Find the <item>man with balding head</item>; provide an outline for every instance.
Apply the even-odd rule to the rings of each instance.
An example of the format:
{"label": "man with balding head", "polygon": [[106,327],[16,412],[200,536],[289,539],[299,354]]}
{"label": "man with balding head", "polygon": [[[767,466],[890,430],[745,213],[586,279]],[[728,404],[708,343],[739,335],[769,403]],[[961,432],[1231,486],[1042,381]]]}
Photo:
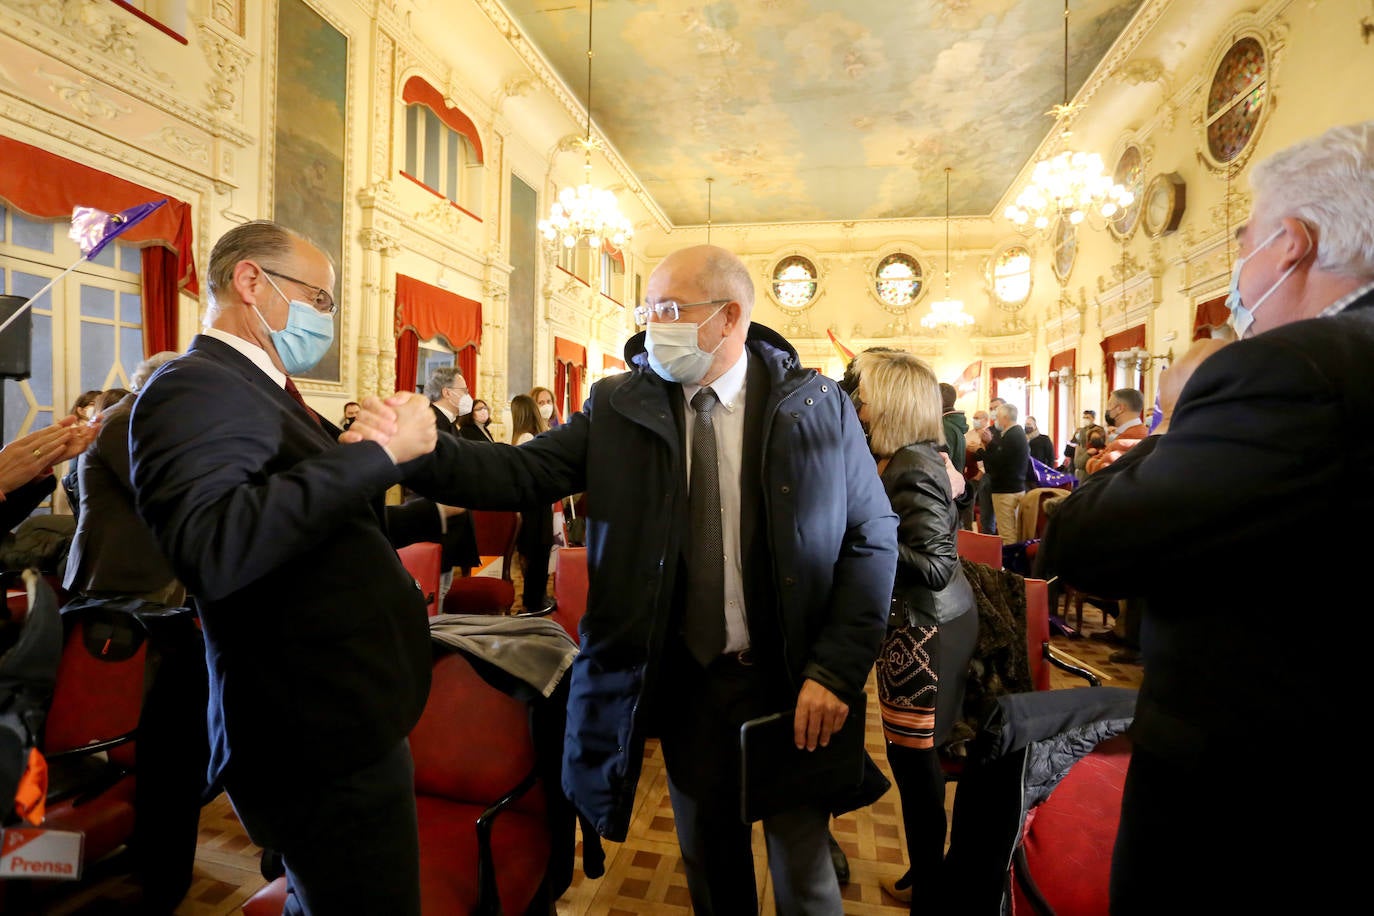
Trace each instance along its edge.
{"label": "man with balding head", "polygon": [[[1229,302],[1239,339],[1207,355],[1186,383],[1163,436],[1152,436],[1088,480],[1059,507],[1040,549],[1048,567],[1075,586],[1112,598],[1144,597],[1144,672],[1131,732],[1133,743],[1113,861],[1111,897],[1113,916],[1168,912],[1341,912],[1366,860],[1363,847],[1322,839],[1322,825],[1359,816],[1374,800],[1363,754],[1323,753],[1317,779],[1303,780],[1304,749],[1309,738],[1349,733],[1354,699],[1369,687],[1362,665],[1332,650],[1333,640],[1360,650],[1368,643],[1369,625],[1357,573],[1368,565],[1368,546],[1357,530],[1338,530],[1340,520],[1374,512],[1374,489],[1351,485],[1374,467],[1374,430],[1349,418],[1362,415],[1374,379],[1374,121],[1339,127],[1277,153],[1252,169],[1254,207],[1241,235]],[[1317,625],[1313,614],[1339,609],[1333,626]]]}
{"label": "man with balding head", "polygon": [[[585,491],[591,508],[586,520],[590,592],[571,684],[563,782],[570,798],[607,839],[625,839],[647,735],[661,737],[678,833],[694,908],[701,913],[758,912],[749,827],[740,815],[740,724],[753,718],[788,710],[796,746],[810,750],[827,743],[862,692],[884,634],[895,567],[895,522],[852,404],[835,382],[801,366],[795,351],[778,334],[749,320],[755,294],[748,270],[736,256],[718,247],[700,246],[673,252],[654,269],[635,318],[644,328],[624,348],[630,371],[595,383],[585,406],[559,427],[518,448],[440,438],[432,469],[447,501],[478,508],[511,508]],[[826,838],[830,810],[845,800],[798,797],[795,805],[763,820],[779,912],[839,914],[843,908]],[[371,399],[350,433],[386,439],[392,422],[415,400],[397,397],[384,404]]]}

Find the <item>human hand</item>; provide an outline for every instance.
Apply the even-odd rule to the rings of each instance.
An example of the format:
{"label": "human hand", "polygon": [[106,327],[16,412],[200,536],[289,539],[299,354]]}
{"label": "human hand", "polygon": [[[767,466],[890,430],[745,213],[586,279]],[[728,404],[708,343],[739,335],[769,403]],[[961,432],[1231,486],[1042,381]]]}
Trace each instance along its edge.
{"label": "human hand", "polygon": [[74,414],[57,420],[54,424],[13,440],[0,451],[0,494],[12,491],[51,469],[53,465],[77,456],[87,448],[98,432],[99,426],[85,426]]}
{"label": "human hand", "polygon": [[950,484],[953,497],[958,498],[963,494],[966,486],[966,482],[961,471],[955,467],[947,453],[942,452],[946,473],[949,479]]}
{"label": "human hand", "polygon": [[989,427],[977,431],[982,444],[986,445],[992,441],[993,436],[992,429]]}
{"label": "human hand", "polygon": [[[399,392],[384,400],[384,405],[392,409],[395,415],[395,430],[389,437],[385,445],[395,461],[399,464],[407,462],[433,451],[437,442],[437,432],[434,413],[427,399],[414,392]],[[360,413],[359,422],[364,417]],[[355,421],[354,428],[359,424]]]}
{"label": "human hand", "polygon": [[844,724],[850,708],[832,692],[814,680],[806,679],[799,693],[794,718],[794,739],[797,748],[813,751],[819,746],[828,746],[830,738]]}
{"label": "human hand", "polygon": [[396,410],[385,401],[375,396],[367,396],[361,401],[360,410],[353,422],[339,437],[340,443],[354,443],[362,441],[375,441],[384,446],[398,430]]}

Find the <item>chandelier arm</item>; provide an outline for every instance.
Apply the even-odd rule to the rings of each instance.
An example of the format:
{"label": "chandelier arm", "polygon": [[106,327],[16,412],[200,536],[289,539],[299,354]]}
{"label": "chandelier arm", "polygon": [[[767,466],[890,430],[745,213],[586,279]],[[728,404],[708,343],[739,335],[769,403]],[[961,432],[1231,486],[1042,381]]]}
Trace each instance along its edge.
{"label": "chandelier arm", "polygon": [[1069,53],[1069,0],[1065,0],[1063,19],[1064,40],[1063,47],[1063,106],[1066,110],[1069,102],[1068,83]]}
{"label": "chandelier arm", "polygon": [[587,120],[586,137],[588,162],[590,163],[592,114],[592,69],[593,47],[593,10],[594,4],[593,0],[589,0],[588,30],[587,69],[587,97],[586,106]]}

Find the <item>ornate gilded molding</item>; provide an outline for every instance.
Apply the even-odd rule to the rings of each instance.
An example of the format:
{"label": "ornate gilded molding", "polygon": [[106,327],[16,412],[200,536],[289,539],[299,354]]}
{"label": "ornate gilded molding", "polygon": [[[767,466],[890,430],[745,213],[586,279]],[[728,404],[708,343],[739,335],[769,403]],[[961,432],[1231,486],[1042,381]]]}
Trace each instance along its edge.
{"label": "ornate gilded molding", "polygon": [[37,71],[39,75],[47,79],[49,90],[61,101],[87,120],[102,120],[113,121],[124,115],[133,113],[134,109],[100,91],[104,86],[84,77],[73,80],[64,75],[51,73],[41,67]]}
{"label": "ornate gilded molding", "polygon": [[198,20],[196,24],[199,43],[207,63],[213,74],[206,84],[209,91],[208,107],[213,112],[224,113],[239,121],[243,120],[241,103],[245,72],[254,55],[235,38],[220,34],[218,20]]}

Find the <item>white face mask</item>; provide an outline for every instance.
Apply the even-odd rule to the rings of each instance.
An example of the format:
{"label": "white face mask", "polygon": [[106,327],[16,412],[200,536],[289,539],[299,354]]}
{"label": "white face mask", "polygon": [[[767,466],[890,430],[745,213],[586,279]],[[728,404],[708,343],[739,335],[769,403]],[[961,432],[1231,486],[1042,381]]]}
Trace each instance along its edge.
{"label": "white face mask", "polygon": [[538,405],[537,409],[542,419],[547,420],[551,418],[553,413],[553,403],[545,403]]}
{"label": "white face mask", "polygon": [[[1282,224],[1246,257],[1236,259],[1226,304],[1231,313],[1229,322],[1238,339],[1245,339],[1253,324],[1255,311],[1282,285],[1305,258],[1306,253],[1291,265],[1275,283],[1251,306],[1246,306],[1242,301],[1242,295],[1239,287],[1243,265],[1276,239],[1286,230]],[[1309,234],[1309,253],[1311,239]]]}
{"label": "white face mask", "polygon": [[473,406],[473,398],[468,394],[463,394],[458,399],[456,412],[458,416],[463,416],[471,413]]}
{"label": "white face mask", "polygon": [[650,366],[663,380],[685,384],[694,384],[702,380],[713,364],[715,353],[724,342],[725,337],[710,351],[703,350],[699,345],[698,331],[701,326],[708,322],[726,306],[721,305],[701,323],[667,322],[650,321],[646,328],[646,345]]}

